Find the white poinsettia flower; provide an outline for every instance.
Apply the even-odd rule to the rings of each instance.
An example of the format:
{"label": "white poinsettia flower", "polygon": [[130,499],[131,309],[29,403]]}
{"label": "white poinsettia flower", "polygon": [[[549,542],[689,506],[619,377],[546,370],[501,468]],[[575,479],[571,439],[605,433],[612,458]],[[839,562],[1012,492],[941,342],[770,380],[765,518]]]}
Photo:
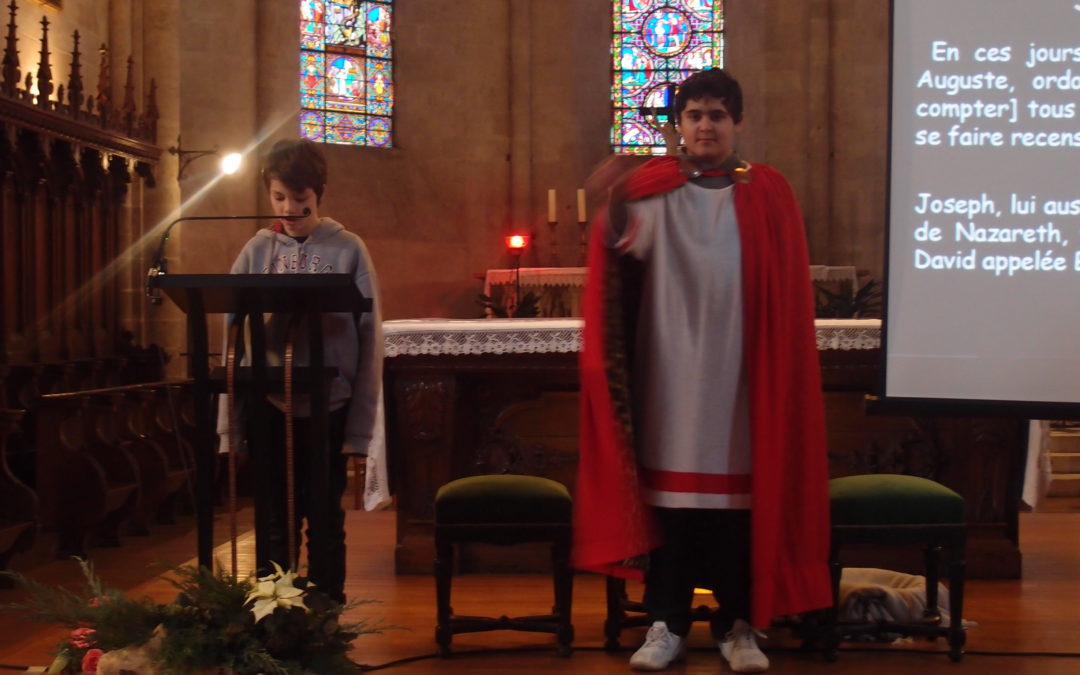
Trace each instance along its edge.
{"label": "white poinsettia flower", "polygon": [[292,571],[284,571],[279,564],[274,561],[270,561],[275,571],[263,577],[258,578],[260,582],[267,581],[275,581],[284,578],[288,578],[290,582],[298,576]]}
{"label": "white poinsettia flower", "polygon": [[293,582],[297,575],[291,571],[286,572],[276,563],[272,563],[275,569],[275,573],[260,578],[253,589],[247,595],[246,602],[253,602],[251,610],[254,614],[256,623],[273,613],[278,607],[290,608],[297,607],[309,612],[303,600],[304,590],[294,587]]}

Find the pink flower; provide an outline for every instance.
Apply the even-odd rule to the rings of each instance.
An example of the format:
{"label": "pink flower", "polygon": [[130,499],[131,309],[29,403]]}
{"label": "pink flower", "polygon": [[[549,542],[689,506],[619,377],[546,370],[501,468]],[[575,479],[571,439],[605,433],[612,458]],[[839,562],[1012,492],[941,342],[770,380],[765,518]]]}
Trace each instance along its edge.
{"label": "pink flower", "polygon": [[96,675],[98,668],[98,664],[104,653],[101,649],[90,649],[85,654],[82,661],[82,675]]}
{"label": "pink flower", "polygon": [[72,631],[70,637],[71,644],[77,648],[82,649],[86,649],[91,647],[95,641],[94,637],[95,633],[94,629],[86,627],[80,627]]}

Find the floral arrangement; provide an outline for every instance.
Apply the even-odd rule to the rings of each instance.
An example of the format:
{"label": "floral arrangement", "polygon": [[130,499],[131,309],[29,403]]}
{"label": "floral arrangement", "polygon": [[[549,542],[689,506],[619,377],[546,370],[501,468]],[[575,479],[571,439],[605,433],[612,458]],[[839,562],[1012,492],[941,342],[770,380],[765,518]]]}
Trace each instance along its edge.
{"label": "floral arrangement", "polygon": [[349,624],[340,623],[341,612],[366,603],[356,602],[343,606],[317,590],[307,579],[276,565],[274,573],[258,578],[239,579],[227,574],[189,566],[173,568],[169,582],[178,590],[178,598],[169,604],[158,604],[146,599],[128,599],[121,591],[103,586],[89,562],[79,560],[86,583],[82,593],[50,587],[17,573],[3,572],[31,594],[27,602],[2,605],[0,609],[29,613],[36,620],[59,623],[72,630],[58,647],[56,658],[46,672],[67,675],[155,675],[159,673],[233,673],[237,675],[334,675],[359,672],[361,668],[346,656],[354,639],[362,634],[380,632],[385,626],[360,621]]}

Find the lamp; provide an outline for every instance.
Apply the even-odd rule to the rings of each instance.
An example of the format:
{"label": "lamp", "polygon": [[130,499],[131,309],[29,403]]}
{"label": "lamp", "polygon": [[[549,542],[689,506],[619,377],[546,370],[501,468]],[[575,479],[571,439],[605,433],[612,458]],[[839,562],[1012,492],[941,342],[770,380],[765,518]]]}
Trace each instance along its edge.
{"label": "lamp", "polygon": [[509,235],[505,237],[506,246],[508,250],[513,256],[520,257],[524,250],[528,245],[530,237],[527,235]]}
{"label": "lamp", "polygon": [[[220,155],[217,145],[208,150],[190,150],[182,148],[181,138],[178,134],[176,146],[171,146],[167,149],[170,154],[177,155],[179,159],[179,166],[177,174],[177,181],[182,180],[186,169],[190,163],[202,157],[210,155]],[[223,174],[230,175],[238,171],[242,163],[242,157],[239,153],[233,152],[221,156],[220,169]]]}
{"label": "lamp", "polygon": [[[508,251],[514,259],[515,281],[514,308],[516,309],[520,301],[520,273],[521,257],[530,240],[530,235],[509,235],[505,237],[505,243]],[[507,313],[513,316],[513,311]]]}

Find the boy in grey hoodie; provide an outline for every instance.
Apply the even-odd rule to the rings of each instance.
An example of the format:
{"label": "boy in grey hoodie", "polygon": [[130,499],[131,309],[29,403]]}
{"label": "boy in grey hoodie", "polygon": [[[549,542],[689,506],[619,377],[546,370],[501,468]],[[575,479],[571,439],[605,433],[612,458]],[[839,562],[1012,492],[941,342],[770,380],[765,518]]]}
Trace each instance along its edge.
{"label": "boy in grey hoodie", "polygon": [[[274,213],[281,218],[270,227],[257,232],[245,246],[232,266],[231,273],[303,274],[350,273],[363,296],[373,300],[373,310],[356,320],[351,313],[323,313],[324,364],[337,369],[329,391],[329,486],[315,485],[310,474],[306,442],[310,417],[310,403],[305,396],[294,396],[295,497],[297,528],[301,519],[308,516],[308,575],[320,590],[344,603],[345,544],[344,517],[341,501],[346,485],[346,455],[366,455],[375,424],[381,382],[383,351],[378,286],[374,268],[362,239],[330,218],[320,216],[318,211],[327,176],[326,162],[315,143],[306,140],[276,142],[264,163],[262,174]],[[258,522],[265,523],[256,562],[261,574],[268,572],[271,560],[285,566],[289,560],[285,492],[271,489],[271,504],[256,504]],[[264,452],[270,485],[285,486],[285,431],[284,400],[273,395],[268,448],[251,448],[252,452]],[[282,366],[288,316],[273,315],[266,322],[267,366]],[[330,513],[330,522],[324,524],[327,541],[311,541],[310,514]],[[308,352],[305,330],[298,330],[294,340],[295,365],[306,365]],[[223,395],[217,422],[224,449],[229,437],[228,403]],[[325,509],[312,508],[315,499],[330,500]]]}

